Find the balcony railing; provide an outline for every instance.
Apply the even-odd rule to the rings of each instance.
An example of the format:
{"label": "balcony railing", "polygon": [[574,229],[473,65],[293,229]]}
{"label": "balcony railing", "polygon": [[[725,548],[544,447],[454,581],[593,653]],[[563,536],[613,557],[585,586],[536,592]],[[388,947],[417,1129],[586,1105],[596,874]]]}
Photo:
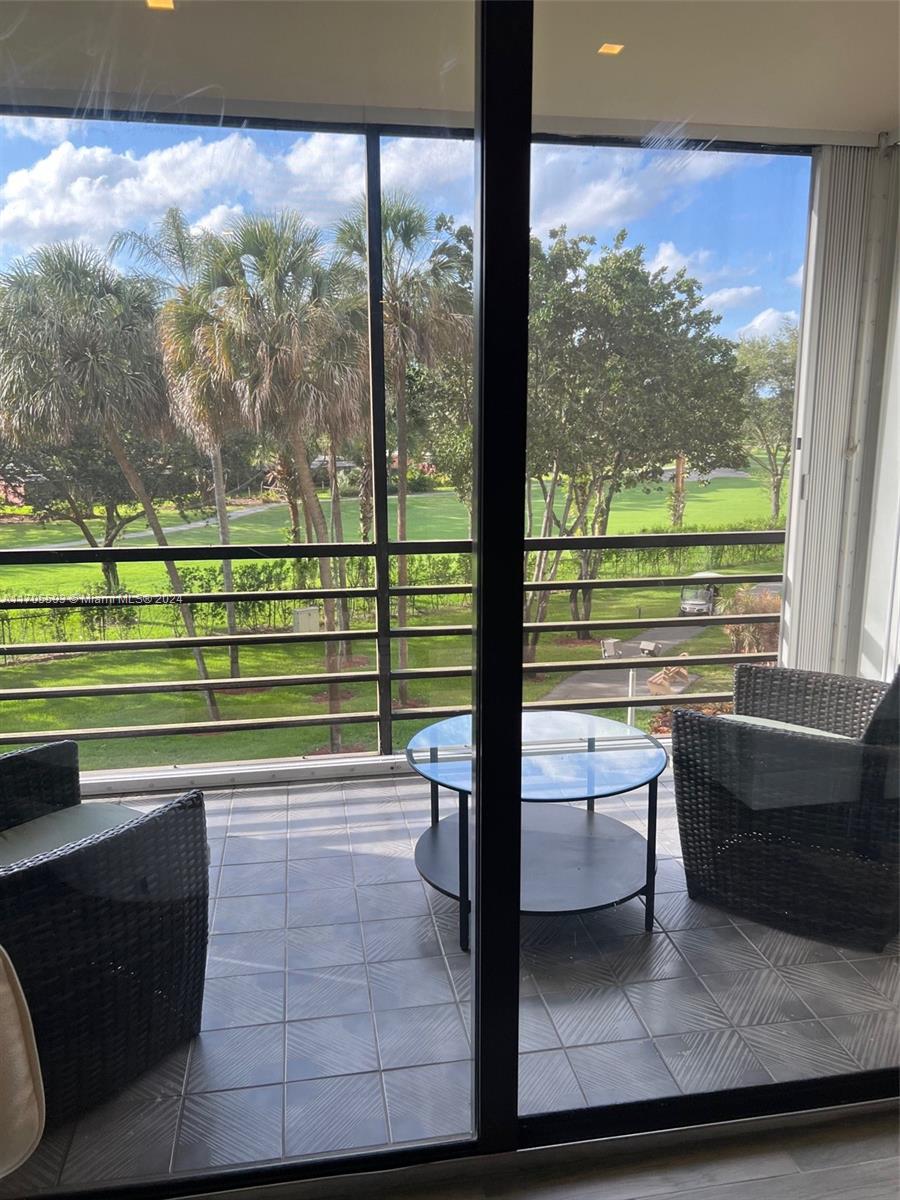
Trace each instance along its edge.
{"label": "balcony railing", "polygon": [[[40,655],[67,656],[128,652],[367,641],[376,643],[376,666],[371,669],[163,680],[148,677],[138,681],[0,687],[0,702],[200,692],[208,693],[330,684],[375,683],[377,701],[374,709],[73,728],[0,728],[0,746],[67,739],[88,740],[371,724],[378,727],[378,752],[394,753],[393,721],[432,719],[470,711],[468,705],[399,706],[392,701],[394,683],[471,677],[471,665],[400,667],[392,664],[391,645],[405,639],[430,639],[471,635],[471,624],[398,625],[391,622],[391,601],[398,597],[465,596],[473,591],[469,583],[391,585],[388,572],[392,557],[472,553],[470,540],[396,541],[380,547],[367,543],[311,544],[244,544],[201,546],[154,546],[69,549],[47,547],[0,551],[0,590],[14,567],[147,563],[329,558],[367,558],[375,560],[375,582],[373,586],[107,595],[0,595],[0,615],[23,610],[86,609],[218,604],[263,601],[373,600],[374,623],[363,627],[297,632],[276,629],[249,633],[80,640],[10,641],[0,646],[4,661]],[[568,551],[783,545],[783,530],[712,533],[677,533],[571,538],[530,538],[524,542],[525,553],[549,549]],[[609,616],[584,620],[526,621],[523,633],[570,633],[633,629],[682,627],[687,631],[725,625],[773,624],[781,620],[778,612],[692,616]],[[743,661],[774,661],[775,652],[685,654],[622,658],[601,658],[599,643],[597,657],[522,663],[524,676],[671,666],[721,666]],[[697,574],[658,575],[529,581],[525,591],[554,592],[640,588],[676,588],[698,584]],[[525,707],[593,710],[658,707],[677,697],[624,695],[527,702]],[[781,572],[728,571],[719,581],[728,585],[781,583]],[[726,703],[731,699],[730,689],[678,694],[678,704]]]}

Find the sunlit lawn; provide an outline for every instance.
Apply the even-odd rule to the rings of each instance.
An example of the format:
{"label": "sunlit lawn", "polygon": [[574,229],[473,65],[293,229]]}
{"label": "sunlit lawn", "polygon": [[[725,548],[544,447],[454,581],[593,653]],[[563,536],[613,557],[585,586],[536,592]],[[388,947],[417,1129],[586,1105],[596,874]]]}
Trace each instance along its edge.
{"label": "sunlit lawn", "polygon": [[[327,732],[316,728],[280,729],[208,735],[177,735],[84,741],[81,746],[82,764],[88,768],[279,757],[321,752],[327,749]],[[0,727],[31,731],[164,724],[208,719],[203,693],[189,692],[50,699],[0,703]],[[0,674],[4,686],[56,687],[74,684],[192,680],[197,672],[189,650],[107,652],[27,660],[20,664],[10,657]],[[325,690],[317,684],[218,693],[221,716],[226,719],[322,713],[327,710]],[[322,646],[294,644],[241,649],[240,672],[243,677],[313,673],[326,670]],[[594,609],[596,618],[639,617],[648,619],[677,614],[678,588],[612,589],[597,593]],[[408,640],[410,667],[467,666],[472,662],[469,634]],[[413,707],[466,705],[472,688],[466,677],[409,682],[407,703]],[[575,640],[570,634],[550,632],[541,636],[535,657],[537,662],[584,661],[601,657],[599,641]],[[409,615],[410,624],[467,625],[471,617],[467,603],[424,605]],[[373,711],[376,703],[374,682],[350,682],[341,689],[342,711]],[[345,749],[375,750],[375,725],[345,726],[342,736]],[[524,680],[525,700],[540,700],[565,676],[565,672],[550,672]],[[727,637],[721,629],[710,629],[684,646],[694,653],[727,649]],[[353,658],[347,669],[372,669],[375,664],[374,641],[351,642]],[[215,649],[204,652],[208,667],[214,678],[228,675],[227,651]],[[395,724],[395,744],[400,748],[425,721],[403,720]],[[569,619],[567,596],[553,595],[547,616],[554,621]],[[371,616],[360,612],[353,622],[359,628],[371,627]],[[755,564],[758,570],[777,570],[778,559]],[[612,630],[610,635],[635,636],[636,630]],[[702,668],[704,681],[720,668]]]}
{"label": "sunlit lawn", "polygon": [[[689,482],[685,526],[707,528],[740,527],[750,522],[764,522],[768,513],[768,494],[763,480],[756,474],[746,477],[716,478],[706,486]],[[442,490],[432,493],[412,495],[408,498],[408,539],[466,539],[469,535],[469,513],[453,491]],[[0,567],[0,593],[74,594],[101,582],[100,567],[72,566]],[[635,487],[616,496],[610,519],[609,533],[627,533],[668,527],[668,488],[646,490]],[[287,539],[287,508],[275,502],[260,512],[240,517],[240,508],[234,510],[231,532],[234,543],[284,543]],[[84,545],[70,522],[52,522],[42,525],[0,521],[0,549],[28,548],[69,542]],[[136,563],[119,568],[122,585],[135,593],[167,589],[164,567],[159,563]],[[175,545],[206,545],[218,543],[218,530],[206,513],[194,518],[207,521],[202,527],[171,534]],[[358,538],[358,503],[351,499],[341,502],[346,541]],[[141,537],[130,537],[117,543],[126,547],[153,543],[144,525]],[[389,522],[392,535],[396,526],[396,497],[389,498]],[[163,523],[169,526],[183,523],[178,513],[163,512]],[[536,512],[542,500],[536,484],[532,495]],[[138,520],[129,528],[136,533],[143,528]],[[330,518],[330,501],[323,499],[326,516]]]}
{"label": "sunlit lawn", "polygon": [[[81,763],[88,768],[279,757],[326,752],[328,732],[318,728],[280,728],[208,735],[176,735],[83,741]],[[155,725],[208,720],[202,692],[163,693],[0,702],[0,729],[43,730]],[[196,679],[196,666],[189,650],[111,652],[21,660],[7,658],[0,674],[2,686],[53,687],[80,684]],[[765,521],[769,500],[761,478],[718,478],[707,486],[688,484],[687,526],[721,527]],[[223,719],[313,714],[328,711],[324,688],[307,685],[216,693]],[[0,592],[8,594],[75,594],[101,583],[99,566],[0,567]],[[469,514],[451,491],[409,496],[409,539],[468,538]],[[241,650],[241,676],[304,674],[326,670],[322,646],[293,644],[247,648]],[[678,588],[609,589],[595,593],[594,618],[653,618],[677,614]],[[667,490],[632,489],[616,498],[609,532],[632,532],[667,526]],[[471,638],[467,635],[408,640],[409,666],[468,666],[471,661]],[[286,506],[271,503],[262,511],[232,521],[232,539],[238,543],[283,543],[286,538]],[[66,521],[42,525],[0,522],[0,549],[77,542],[77,530]],[[411,707],[467,705],[472,689],[468,678],[410,681],[405,701]],[[542,634],[535,656],[537,662],[582,661],[600,657],[599,641],[576,640],[569,634]],[[471,613],[467,597],[446,597],[438,603],[420,601],[410,607],[409,624],[468,625]],[[168,590],[163,564],[138,562],[120,567],[122,586],[137,593]],[[181,627],[175,611],[159,607],[141,611],[140,636],[172,636]],[[374,711],[377,702],[374,682],[350,682],[341,689],[342,711]],[[376,726],[368,723],[343,727],[343,747],[348,750],[375,750]],[[566,675],[562,671],[525,677],[525,700],[540,700]],[[214,544],[219,538],[213,522],[171,535],[175,544]],[[694,653],[728,648],[724,630],[710,629],[684,644]],[[353,658],[347,669],[373,669],[375,662],[374,641],[351,642]],[[53,640],[52,628],[35,621],[32,634],[16,619],[8,635],[14,640]],[[218,678],[229,674],[226,650],[204,651],[210,673]],[[401,748],[426,719],[395,721],[395,746]],[[357,537],[358,506],[354,500],[342,504],[346,539]],[[571,617],[566,594],[553,594],[546,619],[567,620]],[[726,686],[724,668],[702,668],[698,688]],[[749,568],[721,567],[723,571],[780,569],[780,550]],[[371,627],[373,616],[359,605],[352,618],[354,627]],[[68,638],[90,640],[93,635],[76,624],[67,630]],[[181,515],[167,511],[162,518],[167,526],[182,524]],[[151,540],[146,532],[119,545],[141,545]],[[635,636],[636,630],[609,630],[604,636]],[[396,501],[390,498],[390,517],[393,532]],[[126,637],[112,625],[107,637]]]}

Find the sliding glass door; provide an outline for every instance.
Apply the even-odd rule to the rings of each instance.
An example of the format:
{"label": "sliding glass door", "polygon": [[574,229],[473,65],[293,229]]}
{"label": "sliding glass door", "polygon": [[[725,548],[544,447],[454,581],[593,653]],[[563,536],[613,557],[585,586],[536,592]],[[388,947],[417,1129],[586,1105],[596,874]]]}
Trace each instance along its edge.
{"label": "sliding glass door", "polygon": [[[665,98],[648,83],[668,19],[651,29],[644,6],[535,5],[526,468],[523,649],[522,896],[519,1016],[519,1111],[529,1138],[572,1129],[629,1129],[721,1111],[797,1105],[827,1083],[835,1092],[896,1066],[896,909],[886,896],[897,837],[884,826],[892,784],[866,773],[892,752],[871,749],[863,769],[845,738],[877,738],[870,723],[887,685],[786,673],[778,666],[785,532],[799,439],[794,436],[795,382],[806,258],[813,157],[794,146],[739,146],[685,136],[684,120],[701,121],[689,84]],[[626,104],[637,110],[642,72],[658,106],[632,138],[604,136],[604,118]]]}

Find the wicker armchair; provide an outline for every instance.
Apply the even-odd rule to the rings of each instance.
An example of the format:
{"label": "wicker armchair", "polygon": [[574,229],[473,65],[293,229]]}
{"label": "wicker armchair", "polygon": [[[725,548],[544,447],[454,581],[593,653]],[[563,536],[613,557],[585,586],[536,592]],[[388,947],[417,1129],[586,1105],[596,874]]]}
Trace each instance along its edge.
{"label": "wicker armchair", "polygon": [[0,756],[0,840],[6,844],[6,865],[0,865],[0,940],[18,974],[34,1026],[46,1096],[48,1126],[76,1115],[125,1086],[199,1031],[208,927],[208,852],[202,792],[192,791],[150,812],[132,815],[114,805],[85,805],[94,824],[116,821],[116,825],[18,861],[8,861],[23,837],[53,838],[61,823],[78,824],[79,814],[62,812],[81,804],[76,744],[63,742]]}
{"label": "wicker armchair", "polygon": [[710,717],[685,709],[674,712],[673,761],[677,812],[689,894],[772,926],[836,944],[880,951],[898,931],[898,811],[900,807],[897,704],[898,678],[891,685],[819,673],[743,664],[736,668],[733,717]]}

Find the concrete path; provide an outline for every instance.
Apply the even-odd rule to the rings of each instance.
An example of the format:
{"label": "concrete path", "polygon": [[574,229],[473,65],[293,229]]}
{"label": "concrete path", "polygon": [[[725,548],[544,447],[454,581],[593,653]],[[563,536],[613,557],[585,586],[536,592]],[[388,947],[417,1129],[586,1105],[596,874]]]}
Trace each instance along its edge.
{"label": "concrete path", "polygon": [[[555,700],[605,698],[628,695],[629,668],[577,671],[562,680],[547,694],[546,698]],[[700,632],[707,627],[649,627],[633,638],[620,641],[619,646],[623,658],[640,657],[640,641],[654,641],[660,644],[660,655],[670,655],[680,643]],[[648,679],[660,669],[651,658],[647,658],[648,668],[636,668],[635,695],[649,695]],[[601,655],[601,640],[597,637],[597,656]]]}
{"label": "concrete path", "polygon": [[[628,696],[629,668],[618,669],[576,671],[562,680],[548,693],[546,698],[564,700]],[[708,626],[689,627],[650,627],[638,635],[618,643],[623,657],[640,657],[640,641],[654,641],[660,644],[660,655],[670,655],[676,651],[679,644],[705,630]],[[647,680],[661,668],[652,664],[655,660],[648,658],[648,668],[635,668],[635,695],[649,695]],[[756,583],[750,588],[755,596],[767,593],[783,594],[783,583]],[[601,654],[600,637],[597,637],[597,656]],[[689,676],[689,683],[698,677],[694,674]]]}

